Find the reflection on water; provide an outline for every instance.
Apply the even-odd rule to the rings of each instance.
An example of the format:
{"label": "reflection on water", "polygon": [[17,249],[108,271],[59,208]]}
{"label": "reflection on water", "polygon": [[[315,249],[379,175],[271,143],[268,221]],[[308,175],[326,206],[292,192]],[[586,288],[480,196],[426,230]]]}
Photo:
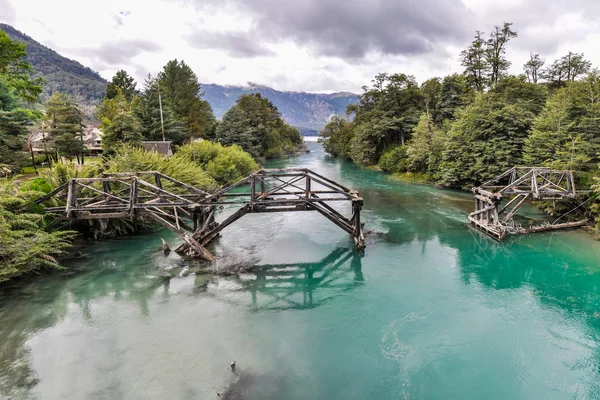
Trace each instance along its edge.
{"label": "reflection on water", "polygon": [[296,309],[298,310],[315,308],[331,300],[341,293],[347,292],[364,281],[361,264],[361,256],[353,249],[340,248],[335,250],[328,256],[317,262],[268,265],[264,264],[255,266],[251,272],[232,277],[226,280],[222,278],[207,281],[203,275],[197,275],[197,287],[203,288],[208,295],[245,306],[250,299],[252,311]]}
{"label": "reflection on water", "polygon": [[[500,244],[466,226],[466,216],[472,207],[471,195],[422,185],[409,185],[325,155],[319,145],[309,143],[312,153],[294,159],[275,162],[272,167],[301,165],[316,170],[359,191],[366,201],[362,217],[372,234],[363,258],[354,251],[349,236],[315,213],[278,214],[273,216],[248,216],[225,230],[213,249],[225,262],[252,264],[247,272],[224,276],[210,273],[204,265],[161,254],[160,236],[175,242],[168,232],[98,243],[86,251],[86,257],[69,263],[69,270],[15,283],[0,292],[0,399],[215,399],[222,398],[254,400],[337,399],[600,399],[600,252],[598,244],[581,232],[557,232],[515,238]],[[236,375],[228,366],[237,359]]]}

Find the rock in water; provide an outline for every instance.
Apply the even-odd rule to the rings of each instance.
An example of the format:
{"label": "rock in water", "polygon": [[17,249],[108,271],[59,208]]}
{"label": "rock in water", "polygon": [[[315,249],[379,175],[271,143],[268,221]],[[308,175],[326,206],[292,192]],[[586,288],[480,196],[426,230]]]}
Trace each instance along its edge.
{"label": "rock in water", "polygon": [[171,250],[170,248],[164,239],[161,238],[162,243],[163,251],[165,254],[169,254]]}

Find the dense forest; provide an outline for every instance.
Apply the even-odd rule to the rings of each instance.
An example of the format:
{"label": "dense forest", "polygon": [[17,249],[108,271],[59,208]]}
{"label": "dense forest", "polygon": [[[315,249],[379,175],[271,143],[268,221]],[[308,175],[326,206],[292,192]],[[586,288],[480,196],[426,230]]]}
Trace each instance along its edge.
{"label": "dense forest", "polygon": [[[346,114],[355,116],[352,122],[340,117],[335,118],[320,132],[321,140],[327,152],[365,166],[377,166],[385,172],[418,175],[424,180],[448,187],[467,189],[491,178],[516,165],[544,166],[575,171],[579,188],[596,190],[591,201],[600,193],[600,186],[594,186],[600,176],[600,74],[582,54],[571,52],[550,63],[538,54],[531,54],[520,76],[508,74],[512,62],[506,58],[506,47],[518,35],[509,22],[495,27],[488,36],[478,30],[473,41],[460,55],[464,73],[431,78],[420,85],[412,75],[379,73],[360,97],[359,104],[348,106]],[[600,206],[590,201],[581,209],[600,215]],[[553,205],[545,205],[548,211],[557,212]]]}

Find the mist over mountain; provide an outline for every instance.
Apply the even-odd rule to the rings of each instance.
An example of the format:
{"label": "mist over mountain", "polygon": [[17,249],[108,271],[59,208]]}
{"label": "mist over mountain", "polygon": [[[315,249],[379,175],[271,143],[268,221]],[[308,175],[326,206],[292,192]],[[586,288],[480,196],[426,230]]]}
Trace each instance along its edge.
{"label": "mist over mountain", "polygon": [[334,115],[345,116],[346,106],[358,102],[358,95],[346,92],[326,94],[284,91],[280,91],[264,86],[250,83],[246,86],[226,86],[214,84],[202,84],[203,98],[210,103],[217,118],[221,119],[225,112],[234,105],[240,95],[254,93],[259,93],[267,98],[278,108],[286,122],[299,128],[304,135],[316,134],[328,121]]}

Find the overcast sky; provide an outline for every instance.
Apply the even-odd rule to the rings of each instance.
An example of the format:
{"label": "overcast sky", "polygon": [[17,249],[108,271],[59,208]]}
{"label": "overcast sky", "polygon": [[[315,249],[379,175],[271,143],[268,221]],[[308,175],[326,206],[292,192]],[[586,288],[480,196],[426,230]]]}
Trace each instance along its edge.
{"label": "overcast sky", "polygon": [[109,79],[118,69],[125,69],[139,81],[149,73],[156,74],[170,58],[184,59],[193,69],[202,83],[237,84],[253,82],[284,90],[324,92],[351,91],[359,93],[377,72],[402,72],[415,75],[420,82],[427,78],[461,71],[458,55],[471,41],[475,30],[489,31],[495,25],[511,21],[520,36],[509,43],[508,57],[513,61],[512,72],[519,73],[530,52],[537,52],[550,61],[570,50],[584,53],[596,67],[600,62],[600,0],[278,0],[0,0],[0,22],[7,23],[67,57],[75,59]]}

